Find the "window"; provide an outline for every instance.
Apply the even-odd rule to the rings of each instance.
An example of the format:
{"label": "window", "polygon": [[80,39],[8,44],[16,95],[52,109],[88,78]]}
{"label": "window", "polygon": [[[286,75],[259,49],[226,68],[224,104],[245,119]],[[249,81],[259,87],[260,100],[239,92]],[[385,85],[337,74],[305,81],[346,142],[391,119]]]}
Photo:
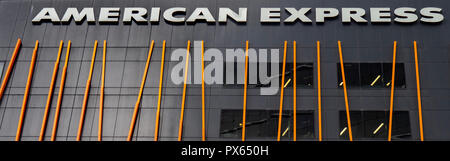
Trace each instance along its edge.
{"label": "window", "polygon": [[[367,88],[389,88],[391,84],[392,70],[392,63],[344,63],[344,67],[346,79],[346,83],[348,88],[356,87]],[[400,88],[406,88],[405,76],[404,65],[403,63],[396,63],[395,83],[395,87]],[[337,75],[338,77],[337,86],[342,88],[343,84],[340,63],[337,63]]]}
{"label": "window", "polygon": [[[246,138],[277,138],[279,111],[277,110],[247,110],[246,123]],[[242,132],[242,110],[221,110],[220,136],[226,138],[241,138]],[[297,111],[297,138],[299,139],[314,138],[314,116],[312,111]],[[282,118],[281,139],[293,139],[293,115],[292,111],[285,110],[287,111],[283,111]]]}
{"label": "window", "polygon": [[[296,68],[297,72],[296,74],[297,78],[296,79],[297,87],[313,87],[314,78],[313,67],[313,63],[296,63]],[[287,87],[292,87],[293,85],[293,63],[286,63],[285,76],[285,81],[284,86]],[[282,73],[282,63],[280,63],[280,73]],[[281,81],[281,75],[280,77],[280,83]]]}
{"label": "window", "polygon": [[0,78],[2,78],[3,70],[5,62],[4,64],[4,62],[0,62]]}
{"label": "window", "polygon": [[[358,87],[360,86],[359,65],[358,63],[344,63],[344,68],[346,79],[346,83],[347,87]],[[339,63],[337,64],[338,74],[338,86],[341,87],[343,86],[342,76],[341,71],[341,67]]]}
{"label": "window", "polygon": [[[296,68],[297,72],[296,74],[297,78],[296,79],[297,87],[309,88],[313,88],[314,76],[313,67],[313,63],[296,63]],[[285,70],[285,81],[283,84],[284,87],[293,87],[293,74],[294,76],[293,69],[293,63],[286,63]],[[283,68],[283,63],[279,63],[279,74],[275,76],[271,77],[271,79],[278,79],[280,85],[281,85],[282,73],[281,75]],[[271,83],[265,84],[264,83],[265,82],[270,82],[268,81],[258,81],[258,83],[262,83],[260,86],[269,86],[270,84]],[[271,76],[270,70],[270,66],[268,66],[268,72]]]}
{"label": "window", "polygon": [[[386,140],[388,137],[389,115],[389,111],[350,111],[351,124],[352,130],[352,135],[354,139],[365,140]],[[409,115],[408,111],[394,111],[393,115],[392,132],[392,140],[402,140],[411,138],[411,133]],[[340,111],[340,122],[339,137],[342,139],[348,139],[349,135],[347,124],[347,120],[346,111]]]}
{"label": "window", "polygon": [[[396,63],[395,72],[395,87],[400,88],[406,88],[405,75],[404,64],[402,63]],[[384,73],[383,77],[383,81],[388,83],[383,84],[386,86],[384,87],[390,87],[392,76],[392,63],[383,63],[383,73]]]}
{"label": "window", "polygon": [[[309,88],[313,88],[314,76],[313,67],[313,63],[296,63],[297,68],[297,87]],[[278,79],[280,86],[281,84],[282,74],[282,63],[279,63],[279,74],[270,77],[266,80],[261,80],[260,74],[259,70],[261,70],[258,63],[252,66],[257,66],[256,74],[253,74],[252,78],[249,72],[248,88],[263,87],[267,87],[271,85],[271,79]],[[282,86],[289,87],[293,87],[293,63],[286,63],[285,76],[285,82]],[[225,83],[225,85],[229,86],[231,85],[238,86],[243,84],[237,84],[238,81],[237,70],[239,66],[243,66],[246,64],[234,62],[234,64],[228,63],[225,65],[234,65],[234,83],[230,84]],[[271,65],[269,62],[267,65],[267,74],[272,75],[271,70]],[[254,80],[252,84],[251,78],[252,79],[256,79],[256,85]],[[226,82],[226,73],[224,78],[224,82]],[[223,69],[226,70],[226,68]]]}

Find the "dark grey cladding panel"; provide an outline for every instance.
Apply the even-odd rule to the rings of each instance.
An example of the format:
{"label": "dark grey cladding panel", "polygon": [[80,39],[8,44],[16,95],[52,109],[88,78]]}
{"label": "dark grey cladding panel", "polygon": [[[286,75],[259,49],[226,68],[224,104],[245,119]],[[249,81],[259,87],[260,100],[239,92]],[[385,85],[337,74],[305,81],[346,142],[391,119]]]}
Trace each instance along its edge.
{"label": "dark grey cladding panel", "polygon": [[[122,87],[140,87],[142,78],[143,76],[144,70],[146,63],[144,62],[126,62],[125,65],[124,74],[123,78]],[[156,79],[154,78],[152,77],[152,79]]]}
{"label": "dark grey cladding panel", "polygon": [[154,124],[156,112],[156,109],[141,109],[137,122],[136,126],[137,132],[135,132],[135,136],[139,136],[152,137],[152,140],[154,135],[154,130],[155,124]]}
{"label": "dark grey cladding panel", "polygon": [[9,59],[10,61],[12,53],[14,50],[14,48],[0,48],[0,53],[1,51],[0,57],[0,61],[1,61],[5,62],[5,66],[7,66],[9,63]]}
{"label": "dark grey cladding panel", "polygon": [[[157,42],[156,47],[161,47],[162,45],[163,40],[166,40],[166,45],[169,46],[171,45],[172,29],[172,25],[168,24],[165,20],[160,18],[160,22],[155,25],[152,26],[151,31],[150,40],[154,40]],[[163,1],[155,1],[155,5],[154,6],[160,7],[162,11],[164,10],[172,7],[175,6],[175,0],[167,0]]]}
{"label": "dark grey cladding panel", "polygon": [[[116,121],[115,125],[116,129],[114,133],[114,137],[115,136],[127,137],[128,135],[129,130],[132,116],[133,116],[133,111],[135,111],[131,108],[127,109],[118,109],[117,121]],[[135,129],[138,130],[139,130],[140,124],[139,117],[136,121]],[[150,114],[147,112],[145,113],[143,113],[139,116],[143,116],[143,114]],[[135,133],[134,132],[134,136],[136,136],[139,134]],[[147,122],[147,124],[149,123],[151,122]]]}
{"label": "dark grey cladding panel", "polygon": [[[130,25],[125,25],[124,23],[120,22],[118,24],[112,25],[109,26],[108,37],[107,42],[108,40],[108,46],[111,47],[126,47],[128,43],[130,30]],[[115,0],[113,4],[113,5],[118,6],[128,6],[133,5],[134,0],[127,1]],[[122,19],[123,18],[123,14],[120,14],[120,18],[118,19]]]}
{"label": "dark grey cladding panel", "polygon": [[176,139],[177,136],[178,138],[178,131],[180,115],[180,110],[178,109],[163,109],[162,111],[161,109],[160,126],[160,130],[159,136],[162,137],[173,137]]}
{"label": "dark grey cladding panel", "polygon": [[39,12],[40,12],[40,8],[46,7],[47,6],[52,5],[52,0],[44,0],[40,1],[31,1],[31,11],[27,11],[28,15],[26,21],[25,29],[24,30],[23,37],[27,39],[23,39],[23,46],[28,47],[34,47],[35,45],[35,41],[38,40],[43,43],[45,31],[47,25],[52,25],[47,23],[43,23],[38,25],[31,23],[31,21],[35,15]]}
{"label": "dark grey cladding panel", "polygon": [[8,46],[14,47],[18,38],[23,38],[24,34],[24,30],[27,23],[28,22],[27,17],[28,17],[30,13],[29,12],[31,5],[31,1],[21,1],[23,2],[18,2],[16,5],[20,7],[16,9],[17,14],[15,21],[11,22],[12,23],[10,24],[14,26],[14,29],[10,38],[10,45]]}
{"label": "dark grey cladding panel", "polygon": [[[120,82],[122,82],[124,67],[124,62],[107,62],[106,65],[107,70],[105,69],[105,87],[120,87],[122,83]],[[108,76],[107,78],[106,76],[107,74]]]}
{"label": "dark grey cladding panel", "polygon": [[[200,23],[193,25],[193,32],[191,40],[204,40],[204,42],[209,42],[204,44],[206,48],[207,47],[211,47],[215,46],[215,31],[217,23],[212,24],[206,23]],[[197,1],[192,5],[197,6],[201,6],[208,7],[212,15],[217,15],[218,10],[217,5],[218,2],[214,1]],[[216,19],[217,21],[217,16]]]}
{"label": "dark grey cladding panel", "polygon": [[[65,24],[63,25],[67,25],[67,31],[64,38],[65,41],[71,40],[73,44],[74,47],[84,47],[88,31],[88,27],[89,27],[88,23],[77,24],[74,22],[70,22],[69,24]],[[88,0],[81,0],[77,1],[70,1],[70,3],[68,3],[64,4],[65,8],[70,7],[74,7],[79,8],[88,7],[92,6],[94,1]]]}
{"label": "dark grey cladding panel", "polygon": [[4,111],[4,117],[1,126],[3,128],[0,128],[0,135],[3,136],[15,136],[15,135],[17,128],[18,120],[20,116],[20,108],[6,108]]}
{"label": "dark grey cladding panel", "polygon": [[10,43],[10,40],[13,34],[12,34],[14,30],[15,25],[14,24],[18,15],[17,13],[19,9],[21,6],[17,4],[20,2],[7,1],[4,1],[0,2],[0,15],[4,15],[6,16],[1,16],[0,21],[4,23],[0,23],[0,29],[2,32],[0,33],[0,37],[2,37],[2,39],[0,39],[0,47],[9,47]]}
{"label": "dark grey cladding panel", "polygon": [[[48,25],[45,29],[44,35],[44,39],[41,43],[41,46],[50,47],[59,47],[59,44],[61,40],[65,40],[65,37],[68,29],[68,25],[63,25],[60,24],[56,25]],[[53,0],[52,4],[51,6],[55,8],[59,16],[63,15],[65,10],[70,4],[65,1],[63,1]]]}
{"label": "dark grey cladding panel", "polygon": [[[129,35],[129,40],[127,45],[130,47],[144,47],[149,46],[150,42],[151,33],[152,25],[149,23],[145,23],[141,24],[135,24],[131,25],[131,27]],[[155,6],[155,1],[153,0],[135,0],[133,6],[138,7],[142,7],[150,9],[150,8]],[[149,14],[146,16],[148,17],[151,15]]]}
{"label": "dark grey cladding panel", "polygon": [[[123,112],[119,112],[119,109],[104,109],[103,122],[102,132],[103,136],[107,137],[110,136],[114,136],[114,132],[116,128],[115,128],[117,123],[123,122],[124,123],[126,121],[120,121],[118,118],[119,115],[123,115],[125,113]],[[97,122],[98,124],[98,121],[94,121]],[[96,133],[98,130],[97,128]]]}
{"label": "dark grey cladding panel", "polygon": [[[103,46],[103,40],[108,40],[108,36],[109,30],[110,25],[100,24],[97,21],[95,25],[89,25],[87,33],[86,38],[85,46],[93,47],[94,45],[95,40],[98,40],[99,42],[98,46],[101,47]],[[98,8],[106,6],[110,6],[109,7],[113,6],[114,1],[108,0],[95,0],[92,6],[92,7],[96,8],[94,11],[95,15],[98,15],[100,11]]]}
{"label": "dark grey cladding panel", "polygon": [[[128,48],[127,50],[127,54],[125,59],[126,61],[139,62],[145,62],[147,59],[150,47],[141,47],[137,48]],[[154,60],[157,54],[161,54],[156,52],[155,53],[155,49],[153,49],[151,55],[152,53],[151,61],[156,61]],[[149,45],[148,43],[147,45]]]}
{"label": "dark grey cladding panel", "polygon": [[202,135],[202,110],[200,109],[186,109],[184,114],[183,127],[183,137],[198,137]]}

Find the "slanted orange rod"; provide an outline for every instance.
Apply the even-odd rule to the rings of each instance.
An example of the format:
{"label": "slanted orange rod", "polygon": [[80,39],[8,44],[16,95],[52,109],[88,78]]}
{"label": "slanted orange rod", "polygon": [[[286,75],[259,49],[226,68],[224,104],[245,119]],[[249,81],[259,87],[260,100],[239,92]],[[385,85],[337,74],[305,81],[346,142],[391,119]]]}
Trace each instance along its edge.
{"label": "slanted orange rod", "polygon": [[395,80],[395,76],[396,58],[396,53],[397,41],[394,41],[393,54],[393,60],[391,82],[391,88],[390,105],[389,123],[388,136],[388,141],[391,141],[392,132],[393,112],[393,106],[394,96]]}
{"label": "slanted orange rod", "polygon": [[81,137],[83,129],[84,120],[86,111],[90,88],[92,77],[95,60],[96,53],[97,51],[98,42],[96,39],[94,46],[91,61],[90,69],[88,78],[86,84],[85,92],[83,101],[82,106],[79,123],[76,140],[79,141],[81,140]]}
{"label": "slanted orange rod", "polygon": [[32,76],[33,76],[36,59],[37,52],[38,48],[39,42],[40,41],[36,40],[35,46],[30,64],[28,77],[24,95],[23,98],[23,102],[20,115],[19,121],[17,129],[16,137],[15,141],[20,141],[23,124],[24,120],[25,114],[28,98],[30,88],[32,80]]}
{"label": "slanted orange rod", "polygon": [[205,118],[205,89],[204,72],[204,42],[202,39],[202,45],[201,43],[202,51],[202,141],[206,141]]}
{"label": "slanted orange rod", "polygon": [[418,60],[417,43],[418,42],[414,41],[414,48],[415,66],[416,78],[417,90],[418,108],[419,117],[420,133],[420,140],[423,141],[424,141],[423,128],[422,109],[421,99],[420,84],[420,80],[419,71]]}
{"label": "slanted orange rod", "polygon": [[248,40],[246,41],[245,58],[245,75],[244,92],[243,109],[243,114],[242,131],[242,141],[245,141],[246,119],[246,109],[247,99],[247,95],[248,73]]}
{"label": "slanted orange rod", "polygon": [[189,57],[190,41],[188,40],[187,48],[186,59],[184,75],[184,82],[182,98],[181,112],[180,117],[179,124],[178,141],[181,141],[182,137],[182,129],[183,125],[184,111],[185,107],[186,93],[187,83],[188,71]]}
{"label": "slanted orange rod", "polygon": [[281,89],[280,96],[279,113],[278,124],[277,141],[280,141],[281,133],[282,114],[283,101],[284,91],[284,85],[285,75],[286,57],[287,45],[287,41],[284,41],[284,51],[282,72]]}
{"label": "slanted orange rod", "polygon": [[318,91],[318,115],[319,137],[319,141],[322,141],[322,123],[321,106],[321,73],[320,56],[320,41],[317,41],[317,69],[318,87],[317,85]]}
{"label": "slanted orange rod", "polygon": [[3,95],[9,80],[9,78],[13,69],[13,67],[15,63],[16,57],[17,59],[18,52],[20,48],[21,44],[21,39],[19,38],[16,44],[15,49],[9,63],[8,68],[5,74],[5,76],[2,82],[0,90],[0,100],[1,102],[2,98]]}
{"label": "slanted orange rod", "polygon": [[341,45],[341,41],[338,41],[339,54],[341,70],[343,85],[344,90],[345,102],[346,110],[347,120],[349,135],[349,140],[352,141],[353,141],[351,125],[349,109],[347,93],[346,82],[345,78],[345,74],[343,62],[342,49]]}
{"label": "slanted orange rod", "polygon": [[60,111],[62,103],[63,93],[65,82],[67,72],[69,56],[71,46],[71,42],[69,39],[65,60],[65,64],[63,68],[61,80],[59,90],[58,98],[57,103],[54,120],[53,125],[51,140],[51,141],[55,141],[56,137],[58,123],[59,119]]}
{"label": "slanted orange rod", "polygon": [[54,84],[55,84],[58,71],[59,64],[63,46],[63,42],[61,39],[56,62],[55,60],[54,68],[50,85],[48,95],[45,109],[42,123],[41,128],[39,139],[39,141],[43,141],[44,140],[46,127],[51,104],[54,88]]}
{"label": "slanted orange rod", "polygon": [[141,101],[142,95],[146,80],[149,67],[151,57],[154,44],[154,40],[152,40],[151,45],[149,50],[147,59],[146,64],[143,75],[141,83],[141,85],[137,100],[135,106],[135,107],[132,118],[128,135],[127,140],[127,141],[131,141],[132,139],[133,134],[135,126],[136,118],[137,120],[137,115],[139,110],[139,106]]}
{"label": "slanted orange rod", "polygon": [[162,52],[161,64],[160,73],[159,90],[158,99],[157,110],[156,114],[155,127],[154,137],[154,141],[158,141],[159,127],[160,110],[161,106],[161,96],[162,92],[163,76],[164,66],[165,50],[165,46],[166,42],[165,40],[163,41]]}
{"label": "slanted orange rod", "polygon": [[98,141],[102,141],[102,129],[103,117],[104,99],[104,94],[105,76],[105,70],[106,66],[105,62],[106,56],[106,40],[104,40],[103,43],[103,51],[102,68],[101,85],[100,92],[100,96],[99,113],[98,130]]}
{"label": "slanted orange rod", "polygon": [[297,97],[296,86],[297,88],[296,81],[297,66],[296,63],[296,41],[293,41],[293,116],[294,120],[293,129],[293,140],[296,141],[296,137],[297,117]]}

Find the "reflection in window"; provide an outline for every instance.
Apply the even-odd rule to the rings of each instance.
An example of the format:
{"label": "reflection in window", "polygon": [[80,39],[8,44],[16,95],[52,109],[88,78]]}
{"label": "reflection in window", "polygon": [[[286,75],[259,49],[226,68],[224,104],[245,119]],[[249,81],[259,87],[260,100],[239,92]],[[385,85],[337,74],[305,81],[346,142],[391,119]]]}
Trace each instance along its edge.
{"label": "reflection in window", "polygon": [[[395,70],[395,87],[400,88],[406,88],[405,77],[404,63],[396,63]],[[383,63],[383,74],[384,72],[383,78],[384,86],[386,87],[390,87],[392,76],[392,63]]]}
{"label": "reflection in window", "polygon": [[[360,86],[359,65],[358,63],[344,63],[344,68],[346,79],[346,83],[347,87],[358,87]],[[338,86],[341,87],[343,86],[342,76],[341,71],[341,67],[339,63],[337,64],[338,74]]]}
{"label": "reflection in window", "polygon": [[[365,140],[386,140],[388,136],[389,116],[389,111],[350,111],[351,124],[352,130],[352,135],[354,139]],[[392,140],[411,139],[411,133],[409,115],[407,111],[394,111],[393,115],[392,134]],[[340,111],[340,122],[339,137],[342,139],[349,139],[349,134],[347,124],[347,120],[346,111]]]}
{"label": "reflection in window", "polygon": [[[392,63],[344,63],[344,67],[347,87],[352,88],[352,87],[373,88],[388,88],[391,86],[392,70]],[[395,83],[395,87],[400,88],[406,88],[405,76],[404,65],[403,63],[396,63]],[[338,88],[343,86],[341,70],[340,63],[337,63],[337,73],[338,79],[337,84]]]}
{"label": "reflection in window", "polygon": [[[314,78],[313,73],[313,63],[296,63],[296,79],[297,87],[313,87]],[[285,76],[285,82],[283,86],[286,87],[292,87],[293,85],[293,63],[286,63]],[[282,71],[282,63],[280,63],[280,74]],[[281,76],[280,78],[280,83],[281,81]]]}
{"label": "reflection in window", "polygon": [[0,78],[2,78],[3,70],[5,62],[4,64],[4,62],[0,62]]}
{"label": "reflection in window", "polygon": [[[282,73],[282,63],[279,63],[279,74],[271,74],[271,64],[267,62],[267,74],[272,76],[264,80],[260,80],[260,64],[256,63],[251,66],[257,67],[256,73],[251,75],[249,70],[248,77],[248,88],[264,87],[268,87],[272,84],[270,83],[273,79],[277,79],[281,85]],[[296,63],[297,68],[297,87],[305,87],[303,88],[313,87],[314,78],[313,67],[313,63]],[[226,66],[224,69],[224,81],[226,87],[240,87],[244,84],[238,84],[238,76],[237,74],[240,66],[245,71],[245,63],[241,62],[235,62],[233,63],[226,63],[226,65],[234,65],[234,78],[233,83],[227,83],[226,80]],[[293,87],[293,63],[286,63],[285,76],[285,82],[282,86],[289,87]],[[249,61],[249,69],[251,65]],[[257,81],[251,81],[255,79]],[[232,71],[227,71],[230,72]]]}
{"label": "reflection in window", "polygon": [[[297,78],[296,79],[297,87],[310,88],[314,87],[313,86],[314,78],[313,67],[313,63],[296,63],[296,70],[297,70],[296,74]],[[283,84],[284,87],[292,87],[293,85],[293,63],[286,63],[285,70],[285,81]],[[269,79],[279,79],[277,80],[281,83],[278,84],[281,84],[282,74],[281,75],[282,71],[283,64],[281,62],[279,65],[279,72],[280,74],[270,77]],[[257,82],[260,83],[260,86],[270,86],[270,80],[262,80]],[[271,75],[270,70],[271,72],[270,64],[268,67],[269,75]]]}
{"label": "reflection in window", "polygon": [[[247,110],[246,123],[246,138],[277,138],[279,110]],[[229,138],[240,138],[242,135],[242,110],[221,110],[220,137]],[[297,111],[297,139],[308,138],[314,138],[314,116],[312,111]],[[292,111],[285,110],[287,111],[283,111],[282,117],[281,134],[281,139],[291,140],[293,137],[293,115]]]}

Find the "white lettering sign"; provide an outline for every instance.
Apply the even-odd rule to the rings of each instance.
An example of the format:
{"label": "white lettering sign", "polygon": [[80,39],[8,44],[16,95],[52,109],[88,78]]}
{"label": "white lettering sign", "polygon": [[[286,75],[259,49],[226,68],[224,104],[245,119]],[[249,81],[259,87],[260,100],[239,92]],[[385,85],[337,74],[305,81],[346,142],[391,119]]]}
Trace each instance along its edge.
{"label": "white lettering sign", "polygon": [[[289,23],[313,23],[313,19],[317,23],[324,23],[327,21],[334,21],[339,18],[342,23],[389,23],[393,22],[400,23],[411,23],[419,21],[425,23],[438,23],[444,21],[444,16],[442,13],[443,8],[433,7],[425,7],[420,9],[409,7],[401,7],[392,9],[388,7],[376,7],[367,9],[361,8],[349,8],[345,7],[341,8],[297,8],[288,7],[284,8],[261,8],[259,18],[260,23],[278,23],[282,22]],[[99,22],[116,23],[120,21],[125,23],[136,22],[159,22],[161,10],[159,7],[146,8],[138,7],[124,7],[126,8],[112,7],[108,8],[104,7],[99,8],[98,15],[95,15],[94,8],[78,8],[68,7],[61,18],[55,8],[42,8],[35,16],[32,20],[33,23],[50,22],[54,23],[75,21],[73,22],[81,23],[85,21],[90,22]],[[172,23],[199,23],[203,22],[212,23],[218,22],[225,23],[230,19],[238,23],[243,23],[247,22],[247,8],[238,8],[234,9],[228,8],[218,8],[218,12],[212,12],[207,8],[197,8],[190,10],[184,7],[173,7],[162,11],[162,19]]]}

